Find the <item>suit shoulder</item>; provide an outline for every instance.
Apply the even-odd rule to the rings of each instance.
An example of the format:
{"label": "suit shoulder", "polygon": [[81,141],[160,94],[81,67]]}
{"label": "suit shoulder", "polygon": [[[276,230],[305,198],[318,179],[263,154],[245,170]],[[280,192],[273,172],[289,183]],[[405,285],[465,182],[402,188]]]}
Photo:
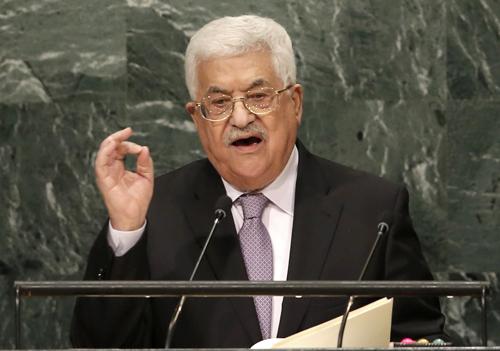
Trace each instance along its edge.
{"label": "suit shoulder", "polygon": [[155,178],[155,188],[154,190],[155,196],[164,196],[170,194],[172,195],[182,193],[189,189],[196,184],[198,178],[201,173],[205,173],[212,170],[212,167],[208,159],[200,159],[161,175]]}
{"label": "suit shoulder", "polygon": [[343,201],[346,209],[360,217],[365,217],[369,214],[378,214],[395,211],[407,211],[409,203],[409,196],[405,186],[370,173],[352,168],[338,163],[321,158],[318,158],[319,167],[322,171],[322,176],[329,185],[330,189],[329,192],[336,201]]}

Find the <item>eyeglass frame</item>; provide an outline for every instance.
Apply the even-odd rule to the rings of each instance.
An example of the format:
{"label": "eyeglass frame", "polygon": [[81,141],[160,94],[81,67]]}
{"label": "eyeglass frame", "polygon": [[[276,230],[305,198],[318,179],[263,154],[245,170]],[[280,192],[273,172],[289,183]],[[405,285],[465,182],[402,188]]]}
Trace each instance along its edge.
{"label": "eyeglass frame", "polygon": [[[227,120],[232,114],[234,110],[235,102],[241,101],[246,109],[251,113],[259,116],[267,114],[272,112],[276,110],[279,105],[279,100],[276,106],[272,110],[265,112],[257,113],[250,110],[246,103],[247,96],[246,95],[253,90],[248,90],[244,96],[238,97],[234,97],[224,94],[222,94],[231,97],[231,108],[226,111],[230,111],[226,117],[219,119],[212,119],[205,117],[202,111],[201,107],[204,100],[210,96],[204,96],[200,102],[195,102],[195,107],[199,108],[200,114],[203,119],[212,122],[219,122]],[[277,90],[272,87],[262,87],[265,88],[270,88],[274,90],[274,94],[273,98],[275,98],[287,90],[293,87],[296,84],[291,84],[286,87],[282,89]]]}

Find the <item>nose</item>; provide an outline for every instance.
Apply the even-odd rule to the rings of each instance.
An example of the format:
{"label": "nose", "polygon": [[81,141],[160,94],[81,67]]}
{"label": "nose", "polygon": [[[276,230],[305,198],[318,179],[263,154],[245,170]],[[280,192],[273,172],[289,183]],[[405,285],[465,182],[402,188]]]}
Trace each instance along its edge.
{"label": "nose", "polygon": [[230,123],[234,126],[239,128],[243,128],[255,120],[255,115],[249,111],[246,107],[243,102],[243,98],[233,98],[234,104],[232,113],[230,117]]}

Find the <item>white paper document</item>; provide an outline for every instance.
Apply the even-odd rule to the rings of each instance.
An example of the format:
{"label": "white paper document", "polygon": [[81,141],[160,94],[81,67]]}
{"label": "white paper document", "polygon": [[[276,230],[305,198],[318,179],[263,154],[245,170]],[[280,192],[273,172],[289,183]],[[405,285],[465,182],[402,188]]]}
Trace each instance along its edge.
{"label": "white paper document", "polygon": [[[391,322],[392,318],[393,299],[383,298],[350,312],[347,322],[343,339],[343,347],[364,347],[385,348],[389,347],[390,343]],[[251,348],[336,348],[338,335],[342,316],[333,319],[295,334],[283,339],[265,340],[256,344]]]}

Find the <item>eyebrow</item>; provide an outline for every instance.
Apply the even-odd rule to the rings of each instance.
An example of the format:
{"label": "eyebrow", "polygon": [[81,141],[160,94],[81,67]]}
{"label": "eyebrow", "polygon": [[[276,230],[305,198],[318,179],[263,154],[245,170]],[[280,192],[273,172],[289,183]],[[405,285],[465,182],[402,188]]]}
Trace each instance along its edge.
{"label": "eyebrow", "polygon": [[217,86],[210,86],[208,90],[207,89],[207,94],[214,93],[220,93],[228,95],[230,95],[230,92],[228,90],[221,88]]}
{"label": "eyebrow", "polygon": [[[246,91],[250,90],[254,88],[269,85],[270,87],[270,83],[266,80],[260,78],[255,80],[244,90]],[[231,92],[223,88],[216,86],[210,86],[207,91],[207,94],[214,93],[221,93],[227,95],[231,95]]]}

